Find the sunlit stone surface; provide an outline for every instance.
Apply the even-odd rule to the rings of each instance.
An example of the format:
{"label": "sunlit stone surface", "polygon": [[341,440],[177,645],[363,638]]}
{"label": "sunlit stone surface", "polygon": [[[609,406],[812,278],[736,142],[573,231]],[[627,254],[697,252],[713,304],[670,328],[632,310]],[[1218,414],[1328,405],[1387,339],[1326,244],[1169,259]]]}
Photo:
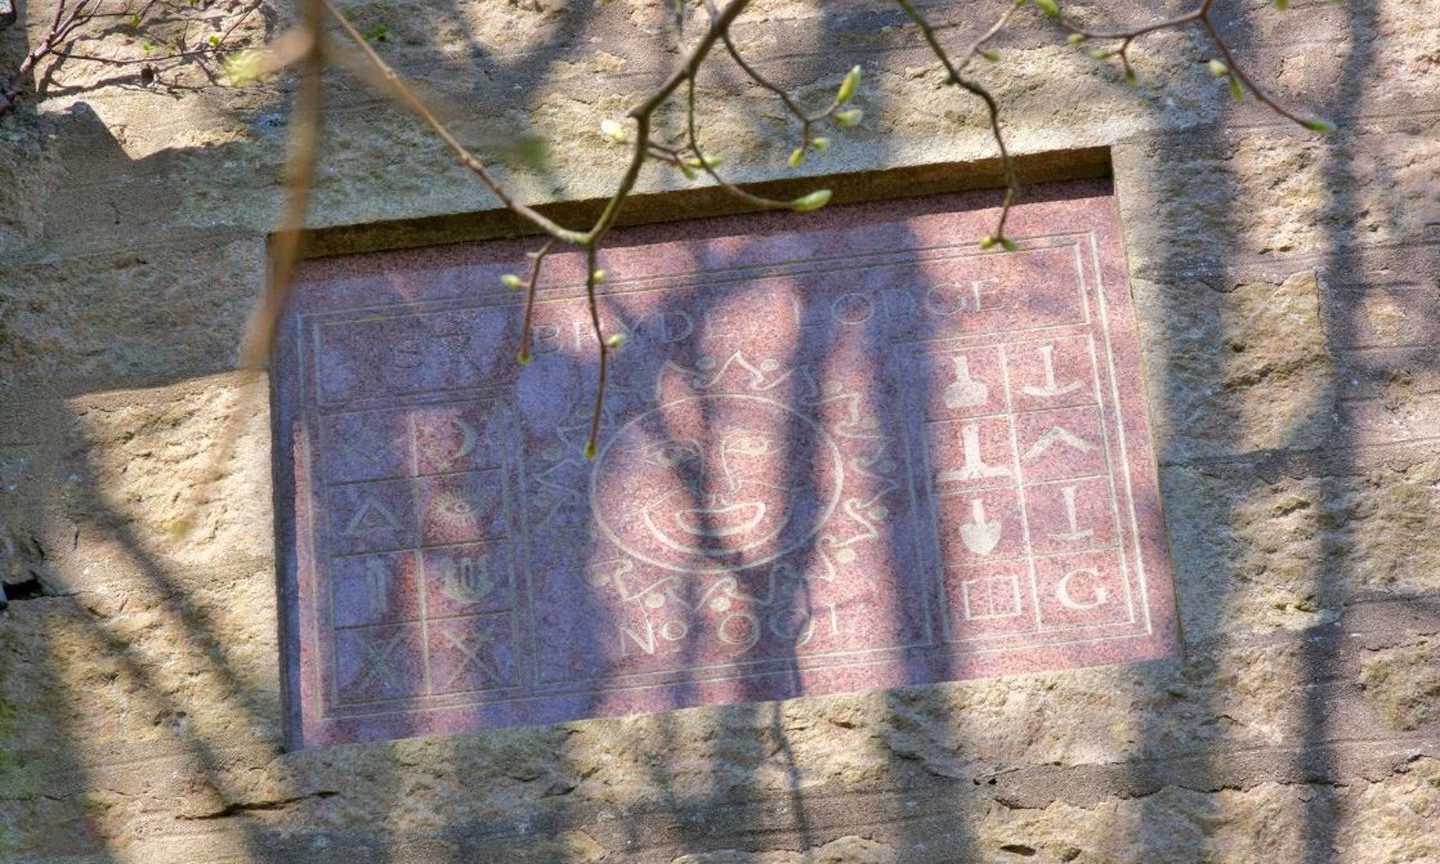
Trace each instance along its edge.
{"label": "sunlit stone surface", "polygon": [[605,254],[604,325],[631,338],[613,357],[598,459],[584,459],[598,360],[574,254],[548,258],[532,330],[535,362],[515,364],[524,304],[497,276],[525,269],[524,246],[507,242],[315,261],[304,273],[277,358],[280,506],[292,713],[298,742],[309,745],[777,698],[1133,660],[1169,653],[1174,645],[1172,592],[1129,293],[1109,190],[1084,184],[1039,192],[1010,218],[1020,252],[979,252],[977,241],[994,227],[993,196],[944,198],[618,231]]}

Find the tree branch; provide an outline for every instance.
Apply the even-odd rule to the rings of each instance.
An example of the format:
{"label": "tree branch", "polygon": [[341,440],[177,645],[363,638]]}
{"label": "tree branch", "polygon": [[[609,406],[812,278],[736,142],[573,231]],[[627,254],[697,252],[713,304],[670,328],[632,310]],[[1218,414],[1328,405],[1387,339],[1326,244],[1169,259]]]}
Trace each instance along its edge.
{"label": "tree branch", "polygon": [[[858,122],[861,111],[837,111],[851,96],[859,79],[859,67],[851,71],[837,95],[819,112],[806,112],[797,99],[758,70],[742,55],[729,30],[750,0],[733,0],[719,9],[712,0],[704,0],[709,16],[708,27],[685,53],[677,68],[627,113],[633,125],[630,155],[622,174],[598,216],[586,231],[566,228],[513,197],[485,162],[464,146],[433,109],[371,46],[331,0],[307,0],[307,10],[321,10],[305,20],[314,43],[307,55],[307,81],[311,79],[308,65],[319,56],[320,16],[334,19],[359,54],[338,50],[325,51],[328,60],[344,66],[421,118],[505,207],[550,238],[531,258],[528,280],[507,273],[504,284],[527,291],[518,362],[531,361],[533,315],[539,280],[546,257],[557,242],[582,248],[586,262],[585,292],[588,315],[598,349],[597,383],[586,452],[591,459],[597,454],[611,351],[621,344],[620,333],[607,339],[598,294],[605,275],[598,267],[599,246],[616,222],[648,159],[675,166],[693,178],[699,168],[724,191],[758,208],[808,210],[824,205],[830,190],[818,190],[791,202],[757,196],[725,180],[699,144],[696,89],[699,71],[718,43],[751,81],[778,98],[788,113],[801,124],[801,145],[792,156],[792,165],[821,140],[812,137],[812,125],[829,117],[844,126]],[[966,67],[978,56],[995,59],[986,46],[1010,24],[1024,0],[1016,0],[961,53],[947,52],[930,21],[911,0],[894,0],[918,30],[945,72],[946,81],[981,100],[1003,169],[1005,192],[994,233],[981,242],[983,248],[1016,246],[1005,232],[1008,216],[1021,189],[1001,121],[999,102],[988,88],[968,76]],[[1035,0],[1035,4],[1071,32],[1071,41],[1108,40],[1119,42],[1117,50],[1100,56],[1119,56],[1130,76],[1129,47],[1143,35],[1200,22],[1225,59],[1232,86],[1243,86],[1279,114],[1316,129],[1316,122],[1300,119],[1263,92],[1234,62],[1234,57],[1209,18],[1215,0],[1204,0],[1191,12],[1125,30],[1103,31],[1084,28],[1062,15],[1055,0]],[[254,330],[264,337],[251,345],[250,359],[268,352],[296,259],[305,199],[298,191],[299,161],[287,173],[290,201],[276,252],[278,291],[270,292],[256,318],[263,324]],[[672,146],[651,140],[654,114],[685,85],[685,144]],[[628,135],[618,130],[605,133],[622,142]],[[277,68],[290,61],[277,58],[269,66]]]}
{"label": "tree branch", "polygon": [[1230,78],[1232,91],[1239,97],[1247,90],[1260,102],[1276,113],[1312,131],[1323,132],[1333,131],[1334,126],[1324,119],[1302,117],[1286,107],[1256,83],[1237,61],[1232,50],[1212,20],[1216,0],[1204,0],[1191,11],[1159,21],[1124,29],[1104,31],[1084,27],[1063,14],[1056,16],[1063,27],[1070,31],[1072,42],[1095,40],[1120,42],[1114,51],[1092,50],[1092,55],[1099,59],[1117,55],[1122,62],[1126,81],[1133,81],[1135,77],[1128,53],[1130,46],[1140,37],[1167,29],[1179,29],[1199,23],[1224,60],[1220,67],[1214,67],[1217,75]]}
{"label": "tree branch", "polygon": [[994,234],[982,241],[982,246],[987,248],[998,243],[1008,250],[1013,248],[1013,243],[1004,232],[1009,212],[1020,191],[1019,183],[1000,123],[999,106],[992,94],[984,87],[962,76],[962,69],[982,48],[1008,24],[1019,4],[1010,5],[995,23],[971,45],[958,64],[953,61],[940,43],[932,25],[910,0],[895,0],[921,32],[924,39],[948,74],[949,82],[962,88],[981,99],[986,107],[989,125],[1001,159],[1006,190]]}

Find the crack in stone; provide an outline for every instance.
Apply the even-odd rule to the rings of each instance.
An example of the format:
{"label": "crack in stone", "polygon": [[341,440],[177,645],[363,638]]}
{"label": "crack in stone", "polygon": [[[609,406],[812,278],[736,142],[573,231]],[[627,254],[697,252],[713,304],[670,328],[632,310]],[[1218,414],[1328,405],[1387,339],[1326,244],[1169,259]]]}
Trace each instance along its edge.
{"label": "crack in stone", "polygon": [[272,800],[229,802],[219,810],[195,815],[177,815],[175,819],[185,821],[201,821],[227,818],[250,812],[283,810],[302,802],[313,799],[326,799],[337,796],[338,792],[331,790],[322,790],[309,794]]}

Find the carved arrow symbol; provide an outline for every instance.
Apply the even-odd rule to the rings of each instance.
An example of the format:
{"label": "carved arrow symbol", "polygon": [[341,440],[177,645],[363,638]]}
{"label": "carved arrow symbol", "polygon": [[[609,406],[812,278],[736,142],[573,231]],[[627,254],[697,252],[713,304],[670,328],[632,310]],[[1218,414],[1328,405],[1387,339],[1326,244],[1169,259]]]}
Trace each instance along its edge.
{"label": "carved arrow symbol", "polygon": [[1000,540],[1003,526],[1000,520],[987,521],[982,499],[975,498],[971,500],[972,521],[959,525],[959,532],[966,547],[977,554],[984,556],[992,552]]}

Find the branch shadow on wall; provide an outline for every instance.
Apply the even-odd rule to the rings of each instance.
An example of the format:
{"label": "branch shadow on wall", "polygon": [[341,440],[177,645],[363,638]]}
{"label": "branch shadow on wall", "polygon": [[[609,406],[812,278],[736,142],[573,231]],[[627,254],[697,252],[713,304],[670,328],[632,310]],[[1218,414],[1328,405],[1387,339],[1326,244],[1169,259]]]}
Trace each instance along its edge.
{"label": "branch shadow on wall", "polygon": [[[1140,749],[1129,779],[1141,800],[1131,839],[1139,860],[1204,860],[1227,853],[1215,825],[1235,816],[1214,793],[1233,788],[1262,798],[1267,781],[1298,790],[1281,808],[1285,845],[1303,849],[1306,864],[1332,864],[1348,855],[1342,845],[1354,797],[1338,742],[1364,741],[1380,760],[1393,751],[1397,767],[1416,740],[1383,728],[1361,701],[1359,643],[1382,638],[1373,629],[1387,607],[1411,606],[1418,620],[1435,616],[1425,600],[1381,588],[1363,558],[1390,553],[1370,537],[1380,516],[1361,513],[1383,464],[1407,471],[1426,457],[1373,424],[1374,411],[1398,362],[1418,378],[1437,368],[1432,350],[1377,351],[1364,315],[1395,281],[1417,288],[1436,277],[1434,245],[1421,245],[1407,256],[1365,237],[1366,195],[1353,163],[1368,133],[1367,101],[1373,99],[1379,16],[1373,8],[1349,7],[1339,19],[1346,45],[1335,94],[1318,112],[1338,122],[1339,133],[1317,142],[1274,117],[1252,126],[1248,116],[1160,137],[1155,164],[1206,164],[1208,192],[1162,212],[1163,236],[1192,238],[1160,254],[1154,270],[1131,275],[1151,285],[1165,325],[1158,334],[1170,360],[1151,387],[1174,426],[1162,460],[1162,482],[1171,523],[1186,656],[1182,665],[1152,665],[1141,684],[1157,700],[1140,713]],[[1273,209],[1258,221],[1231,205],[1277,190],[1254,191],[1252,173],[1286,171],[1277,164],[1256,169],[1259,138],[1279,137],[1305,180],[1323,188],[1322,203],[1280,225]],[[1284,656],[1295,660],[1283,699],[1245,698],[1252,682],[1227,680],[1227,664],[1255,675]],[[1254,747],[1259,710],[1284,718],[1285,739]],[[1293,250],[1265,230],[1314,236],[1313,252]],[[1418,314],[1416,347],[1435,343],[1434,317]],[[1191,740],[1176,740],[1175,719],[1197,724]],[[1242,55],[1258,47],[1232,36]],[[1264,753],[1248,767],[1240,753]],[[1173,183],[1161,172],[1147,182]]]}
{"label": "branch shadow on wall", "polygon": [[[270,861],[468,861],[477,853],[512,854],[538,832],[567,839],[536,854],[581,860],[593,851],[571,832],[595,831],[644,856],[772,850],[776,837],[805,853],[836,839],[853,822],[894,826],[889,836],[901,850],[929,849],[939,860],[977,858],[974,823],[995,800],[964,763],[966,721],[943,699],[928,699],[922,690],[891,691],[881,733],[908,735],[953,761],[929,759],[921,748],[881,746],[877,774],[853,785],[806,775],[796,750],[827,734],[847,734],[843,718],[769,702],[625,721],[604,721],[350,747],[332,764],[321,750],[280,756],[279,787],[261,796],[233,784],[231,739],[173,723],[176,748],[196,758],[195,777],[220,793],[211,825],[238,826],[245,857]],[[282,708],[272,692],[254,686],[222,648],[225,634],[152,544],[130,527],[130,518],[82,464],[75,482],[78,496],[94,503],[93,523],[110,526],[121,553],[203,665],[238,702],[238,713],[257,731],[246,745],[250,754],[278,742]],[[1337,780],[1328,710],[1340,645],[1338,625],[1319,625],[1302,639],[1304,725],[1295,780],[1324,786]],[[116,660],[118,672],[168,724],[188,710],[153,673],[163,653],[145,657],[120,620],[94,613],[81,595],[40,599],[52,609],[63,604],[89,649]],[[1132,788],[1207,791],[1225,785],[1222,746],[1177,754],[1162,705],[1141,715],[1141,747]],[[1140,667],[1141,686],[1156,692],[1176,687],[1205,712],[1220,716],[1226,709],[1201,680],[1219,634],[1209,620],[1195,623],[1187,660]],[[1151,861],[1202,857],[1209,835],[1193,826],[1177,831],[1169,801],[1158,795],[1140,805],[1137,844]],[[33,804],[67,813],[53,822],[74,845],[46,848],[109,862],[108,839],[88,833],[86,803],[69,789],[37,792]],[[792,419],[778,436],[798,479],[787,493],[800,503],[815,499],[818,450],[803,421]],[[1340,464],[1358,445],[1342,423],[1324,444],[1325,506],[1343,507],[1360,466]],[[771,643],[772,659],[792,677],[775,688],[742,683],[734,698],[743,703],[798,691],[804,652],[797,632]],[[1304,807],[1312,864],[1334,861],[1334,798],[1318,793]],[[1321,269],[1321,287],[1365,284],[1354,237],[1341,228]],[[588,627],[574,634],[576,652],[600,661],[589,673],[604,679],[604,650],[618,627],[601,604],[594,604]],[[1161,266],[1160,282],[1183,286],[1199,268],[1227,283],[1226,243],[1216,242],[1203,261],[1178,255]],[[705,684],[698,636],[676,639],[687,674],[668,685],[676,707],[694,703]],[[635,766],[646,773],[645,812],[619,813],[595,784],[620,784]],[[1315,596],[1325,609],[1343,608],[1351,575],[1328,559],[1315,565]],[[722,534],[703,491],[717,482],[714,468],[698,468],[682,486],[706,536]],[[833,344],[834,326],[825,298],[800,294],[799,327],[822,345]],[[426,821],[462,813],[424,813],[438,790],[457,800],[468,794],[485,800],[486,816],[437,825]],[[691,582],[663,602],[678,604],[687,635],[715,625]],[[73,777],[85,788],[103,790],[110,781],[65,756],[79,747],[61,747],[46,775]],[[662,311],[714,310],[745,295],[715,291],[676,294]],[[586,549],[598,517],[583,500],[565,541]],[[812,614],[804,580],[794,580],[772,596],[777,606]],[[908,408],[894,391],[874,387],[868,395],[880,417],[902,417]],[[1359,328],[1340,303],[1326,334],[1333,346],[1347,344]],[[865,799],[884,809],[859,819],[845,796],[858,789],[903,791]],[[31,680],[60,677],[66,658],[30,654]],[[888,561],[907,561],[909,539],[887,526],[882,535]],[[872,326],[861,340],[871,361],[890,345],[890,333]],[[813,536],[793,552],[803,573],[826,553]],[[728,418],[704,411],[693,420],[704,437],[718,437]],[[1326,166],[1332,189],[1352,189],[1343,160],[1333,154]],[[594,365],[579,361],[567,388],[583,394],[594,376]],[[799,343],[779,366],[825,365],[825,356],[805,356]],[[1302,421],[1342,411],[1338,387]],[[1340,196],[1329,205],[1335,224],[1345,225],[1356,204]],[[705,357],[689,342],[675,356],[683,367],[696,370]],[[1177,471],[1167,483],[1166,500],[1194,498]],[[622,768],[583,776],[611,746]],[[1219,462],[1221,471],[1241,471],[1284,455],[1260,454],[1253,461]],[[76,743],[82,733],[57,719],[47,736]],[[808,386],[797,376],[789,381],[785,402],[806,402]],[[926,820],[913,818],[906,797],[929,797]],[[1358,47],[1349,63],[1357,82],[1371,58]],[[886,452],[903,453],[906,444],[882,425]],[[285,820],[335,824],[335,829],[294,831]],[[1187,147],[1222,146],[1218,136],[1197,143],[1194,130],[1186,133]],[[1233,177],[1216,183],[1227,197],[1239,194]],[[773,590],[759,582],[742,586],[750,596]],[[842,696],[825,704],[843,711],[855,703]],[[667,439],[687,437],[663,417]],[[365,825],[378,811],[387,814],[387,825]],[[1224,603],[1223,585],[1204,602]],[[948,811],[955,817],[944,828],[936,815]],[[1166,413],[1181,416],[1187,405],[1167,406]],[[1185,764],[1189,776],[1178,778],[1172,764]],[[1344,528],[1332,542],[1350,545]],[[1374,14],[1349,9],[1353,21]],[[891,628],[905,623],[897,606]],[[609,310],[626,317],[619,300]]]}
{"label": "branch shadow on wall", "polygon": [[[440,834],[460,861],[468,848],[510,848],[540,825],[554,832],[591,827],[597,809],[571,807],[565,799],[580,781],[548,765],[586,731],[571,727],[494,732],[482,741],[467,736],[439,742],[364,745],[365,754],[330,765],[325,755],[314,751],[275,757],[283,766],[263,795],[238,783],[232,768],[278,742],[282,708],[275,696],[243,675],[223,647],[228,634],[160,552],[148,530],[138,530],[124,504],[110,499],[106,481],[85,466],[88,443],[79,447],[72,499],[84,501],[86,526],[101,526],[143,594],[225,691],[235,695],[235,715],[250,732],[199,730],[184,722],[190,708],[154,673],[165,653],[153,649],[150,657],[125,630],[124,617],[84,608],[84,599],[47,597],[41,604],[74,606],[81,640],[100,655],[118,658],[118,676],[152,705],[176,743],[172,749],[196,760],[185,781],[200,785],[180,793],[215,802],[183,817],[213,827],[240,847],[233,853],[254,860],[413,860],[424,839],[404,830],[395,814],[416,814],[416,773],[406,759],[414,750],[451,750],[460,766],[441,781],[458,797],[465,789],[495,782],[493,762],[513,761],[510,809]],[[765,851],[769,836],[783,836],[806,852],[836,838],[848,823],[843,804],[822,806],[822,824],[812,825],[812,778],[804,776],[791,740],[809,719],[789,717],[782,703],[725,708],[715,714],[722,731],[696,774],[685,778],[661,757],[695,746],[681,727],[696,715],[657,716],[641,725],[659,734],[639,747],[653,766],[650,783],[664,805],[630,827],[626,842],[642,850],[655,841],[644,829],[657,831],[676,854],[731,849]],[[797,481],[788,485],[786,508],[802,512],[816,496],[812,469],[822,457],[805,421],[791,418],[778,437]],[[970,785],[953,776],[939,781],[911,758],[885,753],[875,788],[923,789],[934,796],[970,799]],[[742,684],[739,702],[799,694],[800,626],[781,622],[772,659],[787,670],[779,689]],[[903,795],[883,799],[888,811],[869,816],[871,824],[898,823],[900,848],[937,847],[929,829],[908,818]],[[835,335],[828,298],[800,297],[800,329],[810,331],[821,347]],[[775,604],[813,619],[804,581],[795,579],[770,597]],[[885,362],[891,334],[872,324],[861,341],[873,372]],[[876,417],[902,417],[906,411],[896,390],[877,387],[869,394]],[[969,855],[964,819],[956,819],[943,836],[944,853]],[[909,539],[886,527],[878,538],[892,560],[909,561]],[[693,703],[700,678],[692,675],[671,685],[675,706]],[[95,860],[111,860],[103,846],[127,839],[91,837],[74,850]],[[824,552],[813,536],[794,552],[800,572],[819,561]],[[813,383],[796,376],[787,385],[787,402],[814,401]],[[906,444],[881,422],[880,450],[898,461]],[[948,729],[942,747],[958,746],[958,720],[926,717],[923,725]],[[705,308],[744,297],[718,294],[676,299]],[[698,490],[715,479],[699,475],[685,487],[696,494],[689,510],[707,510]],[[287,819],[340,826],[323,832],[287,829]],[[602,613],[581,640],[615,629]],[[594,367],[581,364],[576,371],[578,393],[593,379]],[[909,613],[897,606],[887,628],[909,626]],[[902,692],[892,704],[912,722],[916,714]],[[783,813],[770,812],[778,790],[790,802]],[[701,417],[701,426],[710,435],[724,418]],[[709,623],[693,613],[687,628],[698,633]],[[824,350],[804,358],[809,366],[824,367]],[[773,590],[758,583],[744,587],[753,596]],[[694,594],[680,598],[693,610],[703,606]],[[582,531],[594,524],[595,514],[582,511]],[[730,813],[718,827],[711,818],[719,808]],[[80,780],[84,787],[103,788],[103,780]],[[362,824],[386,813],[388,825]],[[697,367],[703,358],[690,353],[681,358]],[[753,826],[762,819],[769,825],[760,837]],[[681,649],[697,651],[694,639]]]}

